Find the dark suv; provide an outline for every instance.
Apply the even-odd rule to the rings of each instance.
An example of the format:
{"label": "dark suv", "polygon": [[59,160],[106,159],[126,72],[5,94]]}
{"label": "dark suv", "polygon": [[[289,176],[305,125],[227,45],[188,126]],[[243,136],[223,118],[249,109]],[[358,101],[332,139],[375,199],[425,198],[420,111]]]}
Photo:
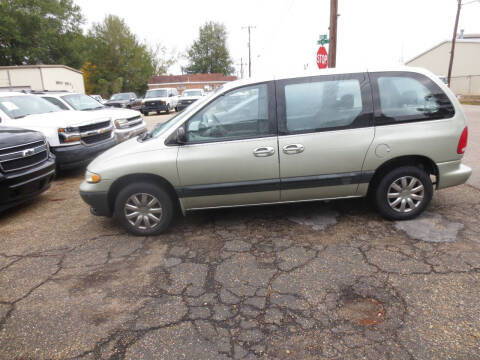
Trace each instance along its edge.
{"label": "dark suv", "polygon": [[126,108],[135,109],[140,109],[141,105],[141,99],[139,99],[135,93],[131,92],[127,93],[121,93],[113,94],[110,99],[106,101],[104,105],[114,107]]}
{"label": "dark suv", "polygon": [[6,127],[0,127],[0,211],[29,200],[48,189],[55,175],[55,156],[50,153],[48,143],[43,135],[39,132],[29,130]]}

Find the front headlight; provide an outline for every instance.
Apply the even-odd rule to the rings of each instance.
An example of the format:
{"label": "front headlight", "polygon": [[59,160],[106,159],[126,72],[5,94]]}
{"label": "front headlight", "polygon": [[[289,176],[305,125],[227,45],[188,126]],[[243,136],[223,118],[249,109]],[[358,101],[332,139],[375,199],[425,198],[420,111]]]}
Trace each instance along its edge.
{"label": "front headlight", "polygon": [[68,127],[66,128],[59,128],[58,130],[58,134],[60,142],[61,143],[68,143],[77,142],[81,141],[81,138],[78,127]]}
{"label": "front headlight", "polygon": [[116,128],[120,129],[124,127],[128,124],[128,120],[126,119],[117,119],[116,118],[115,123]]}
{"label": "front headlight", "polygon": [[86,171],[85,176],[85,178],[86,182],[91,183],[97,183],[101,181],[101,176],[98,174],[92,172]]}
{"label": "front headlight", "polygon": [[47,154],[50,153],[50,146],[47,138],[45,136],[44,140],[46,145]]}

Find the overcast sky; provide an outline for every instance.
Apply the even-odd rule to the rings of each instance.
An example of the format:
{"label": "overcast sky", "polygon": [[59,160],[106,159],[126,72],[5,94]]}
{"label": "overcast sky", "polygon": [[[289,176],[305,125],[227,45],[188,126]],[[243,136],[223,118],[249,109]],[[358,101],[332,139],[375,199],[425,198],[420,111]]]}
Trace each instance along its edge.
{"label": "overcast sky", "polygon": [[[198,28],[207,21],[215,21],[225,23],[228,33],[228,45],[235,65],[239,70],[241,57],[245,63],[248,59],[247,32],[241,28],[248,25],[257,26],[252,31],[252,75],[263,75],[287,71],[300,72],[307,63],[310,70],[316,67],[317,40],[320,34],[328,34],[329,18],[329,0],[245,0],[241,1],[221,0],[140,0],[130,1],[108,0],[76,0],[87,20],[86,29],[94,22],[101,22],[107,13],[117,15],[124,19],[133,32],[141,39],[152,45],[159,43],[183,53],[198,36]],[[406,61],[427,49],[452,37],[457,0],[339,0],[338,42],[337,49],[337,67],[397,64],[402,60]],[[459,29],[465,29],[465,33],[480,33],[480,1],[463,6],[460,20]],[[173,66],[169,72],[176,74],[180,72],[180,66]]]}

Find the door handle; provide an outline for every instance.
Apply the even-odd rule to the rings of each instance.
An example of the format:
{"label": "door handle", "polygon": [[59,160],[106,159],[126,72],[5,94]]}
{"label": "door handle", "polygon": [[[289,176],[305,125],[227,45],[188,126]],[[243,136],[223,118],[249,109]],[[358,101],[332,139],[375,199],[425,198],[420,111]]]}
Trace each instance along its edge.
{"label": "door handle", "polygon": [[302,144],[290,144],[283,147],[283,152],[286,154],[294,154],[303,152],[305,148],[304,147]]}
{"label": "door handle", "polygon": [[253,155],[257,157],[265,157],[273,155],[275,152],[274,148],[272,147],[260,147],[255,149],[254,148]]}

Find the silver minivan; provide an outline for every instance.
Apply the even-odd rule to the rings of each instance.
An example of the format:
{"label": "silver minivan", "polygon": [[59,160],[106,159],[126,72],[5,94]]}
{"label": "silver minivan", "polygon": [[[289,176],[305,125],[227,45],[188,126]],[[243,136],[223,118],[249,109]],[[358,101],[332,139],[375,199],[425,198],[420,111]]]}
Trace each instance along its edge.
{"label": "silver minivan", "polygon": [[463,184],[471,174],[471,169],[461,163],[466,146],[468,134],[465,115],[456,97],[436,76],[424,70],[404,67],[392,70],[345,72],[333,69],[315,75],[258,80],[244,80],[228,83],[144,135],[121,144],[103,153],[88,166],[85,181],[81,184],[80,193],[94,215],[113,216],[129,231],[140,236],[164,232],[171,223],[178,208],[184,213],[192,210],[370,196],[382,216],[395,220],[407,220],[418,216],[429,204],[434,190]]}

